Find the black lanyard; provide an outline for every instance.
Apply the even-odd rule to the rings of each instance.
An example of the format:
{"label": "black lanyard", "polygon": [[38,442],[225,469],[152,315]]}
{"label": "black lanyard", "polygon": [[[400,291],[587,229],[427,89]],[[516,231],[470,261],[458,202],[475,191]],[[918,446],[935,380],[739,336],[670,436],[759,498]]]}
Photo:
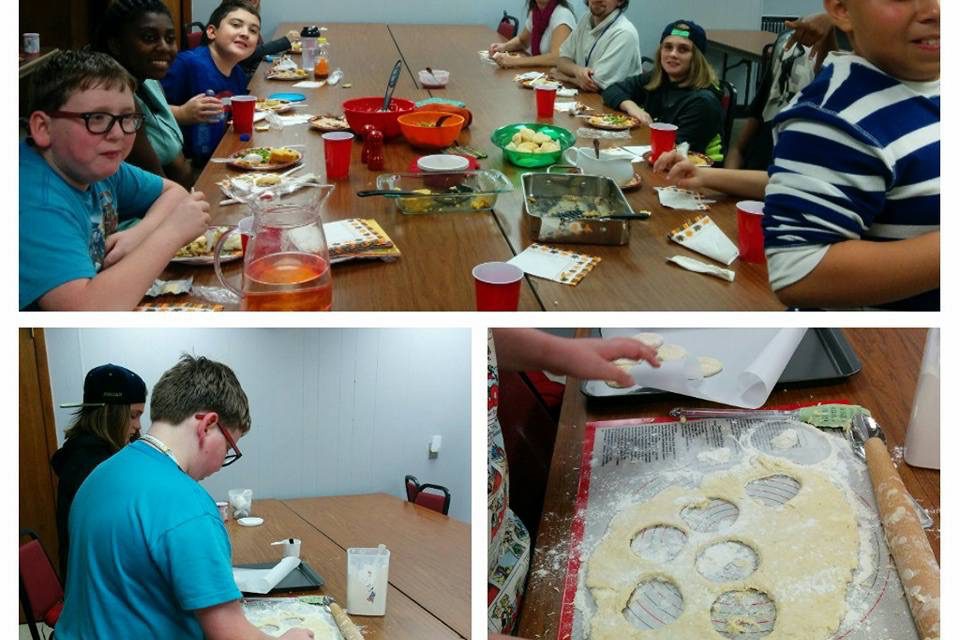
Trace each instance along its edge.
{"label": "black lanyard", "polygon": [[618,15],[612,20],[608,24],[601,32],[597,37],[592,46],[586,57],[584,66],[589,68],[590,59],[592,56],[592,54],[599,41],[610,27],[618,20],[622,13],[622,9],[617,9]]}

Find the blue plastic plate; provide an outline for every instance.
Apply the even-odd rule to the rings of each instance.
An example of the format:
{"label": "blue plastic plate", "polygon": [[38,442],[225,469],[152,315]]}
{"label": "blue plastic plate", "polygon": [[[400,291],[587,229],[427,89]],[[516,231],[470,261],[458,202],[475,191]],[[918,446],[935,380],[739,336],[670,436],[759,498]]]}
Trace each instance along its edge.
{"label": "blue plastic plate", "polygon": [[280,93],[275,93],[268,96],[268,99],[286,100],[292,102],[297,102],[305,100],[305,95],[300,93],[278,92]]}

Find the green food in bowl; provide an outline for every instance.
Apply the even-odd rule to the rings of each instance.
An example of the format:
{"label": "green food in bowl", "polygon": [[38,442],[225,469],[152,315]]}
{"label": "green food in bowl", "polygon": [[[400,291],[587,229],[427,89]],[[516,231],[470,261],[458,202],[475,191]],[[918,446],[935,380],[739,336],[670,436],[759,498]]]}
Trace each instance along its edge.
{"label": "green food in bowl", "polygon": [[[564,151],[575,143],[575,135],[564,128],[552,125],[536,123],[518,123],[502,127],[491,134],[491,141],[503,151],[506,160],[515,165],[528,168],[548,166],[559,162]],[[548,137],[551,142],[546,145],[550,150],[546,152],[535,152],[531,150],[518,149],[515,140],[516,134],[525,135],[523,130],[527,130],[535,134],[543,134],[538,139],[543,140],[542,136]],[[543,143],[537,143],[538,148],[543,148]]]}

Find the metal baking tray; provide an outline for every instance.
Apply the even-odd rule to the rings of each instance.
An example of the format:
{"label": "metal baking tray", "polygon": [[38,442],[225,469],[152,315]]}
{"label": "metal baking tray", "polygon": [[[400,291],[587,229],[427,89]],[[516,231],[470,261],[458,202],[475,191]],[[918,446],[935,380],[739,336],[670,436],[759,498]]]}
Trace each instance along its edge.
{"label": "metal baking tray", "polygon": [[443,213],[480,211],[493,209],[499,194],[512,191],[514,187],[501,171],[489,170],[469,170],[449,172],[431,172],[384,174],[377,177],[376,185],[378,190],[397,191],[403,193],[422,191],[424,195],[406,196],[382,194],[386,197],[393,198],[399,211],[405,214]]}
{"label": "metal baking tray", "polygon": [[[564,165],[556,165],[543,172],[521,174],[521,180],[524,208],[537,241],[615,245],[626,245],[629,240],[629,220],[634,219],[645,219],[648,215],[635,213],[614,180],[608,177],[581,174],[577,168]],[[592,217],[551,214],[566,201],[576,205],[578,199],[582,200],[583,208],[598,206],[609,212],[609,217]],[[553,173],[554,168],[566,173]]]}
{"label": "metal baking tray", "polygon": [[[301,561],[300,565],[289,574],[268,593],[301,591],[318,589],[325,585],[324,579],[305,561]],[[234,565],[238,568],[261,569],[271,569],[276,566],[276,562],[245,564]],[[252,594],[261,597],[265,594]]]}
{"label": "metal baking tray", "polygon": [[[778,381],[777,386],[809,386],[833,383],[853,375],[861,371],[862,365],[852,348],[840,329],[824,328],[811,328],[805,334]],[[620,394],[599,396],[588,391],[585,381],[581,381],[581,392],[588,397],[609,399],[627,396],[653,396],[667,394],[664,390],[645,387],[634,389],[626,389]],[[593,329],[591,335],[596,338],[602,335],[600,329]]]}

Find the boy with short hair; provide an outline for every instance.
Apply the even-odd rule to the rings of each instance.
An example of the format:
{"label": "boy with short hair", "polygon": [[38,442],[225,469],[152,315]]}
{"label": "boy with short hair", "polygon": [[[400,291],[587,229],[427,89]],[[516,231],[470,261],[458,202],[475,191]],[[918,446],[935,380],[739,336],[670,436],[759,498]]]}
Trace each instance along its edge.
{"label": "boy with short hair", "polygon": [[[215,502],[199,482],[240,457],[237,441],[251,429],[248,399],[233,371],[225,364],[185,354],[175,366],[163,374],[150,395],[150,432],[97,467],[80,486],[70,512],[69,530],[72,543],[64,607],[55,632],[59,640],[81,640],[89,638],[158,638],[184,640],[268,640],[268,636],[247,621],[239,601],[242,596],[233,579],[230,541]],[[307,640],[313,633],[295,628],[280,636],[288,640]]]}
{"label": "boy with short hair", "polygon": [[[132,310],[180,247],[205,231],[209,218],[203,194],[189,194],[178,185],[123,162],[132,147],[143,118],[134,107],[135,81],[118,63],[105,54],[70,50],[57,53],[34,74],[28,139],[20,144],[19,275],[19,309],[24,310]],[[143,217],[132,229],[116,232],[118,221]]]}
{"label": "boy with short hair", "polygon": [[584,0],[589,10],[580,20],[571,34],[560,47],[556,74],[558,78],[576,84],[582,91],[599,92],[616,82],[641,73],[641,58],[638,34],[635,27],[624,14],[629,4],[629,0]]}
{"label": "boy with short hair", "polygon": [[188,117],[180,108],[193,98],[200,98],[209,91],[219,99],[247,93],[248,78],[239,63],[253,55],[257,47],[260,33],[260,19],[257,7],[245,0],[226,0],[213,11],[206,28],[207,45],[179,52],[161,84],[174,113],[184,132],[184,154],[193,161],[194,167],[202,167],[211,156],[226,130],[226,122],[222,119],[206,122]]}
{"label": "boy with short hair", "polygon": [[782,302],[796,307],[879,307],[887,309],[939,310],[940,195],[939,0],[823,0],[835,25],[849,36],[855,53],[834,53],[828,57],[823,70],[774,121],[777,140],[765,196],[764,230],[770,282]]}

